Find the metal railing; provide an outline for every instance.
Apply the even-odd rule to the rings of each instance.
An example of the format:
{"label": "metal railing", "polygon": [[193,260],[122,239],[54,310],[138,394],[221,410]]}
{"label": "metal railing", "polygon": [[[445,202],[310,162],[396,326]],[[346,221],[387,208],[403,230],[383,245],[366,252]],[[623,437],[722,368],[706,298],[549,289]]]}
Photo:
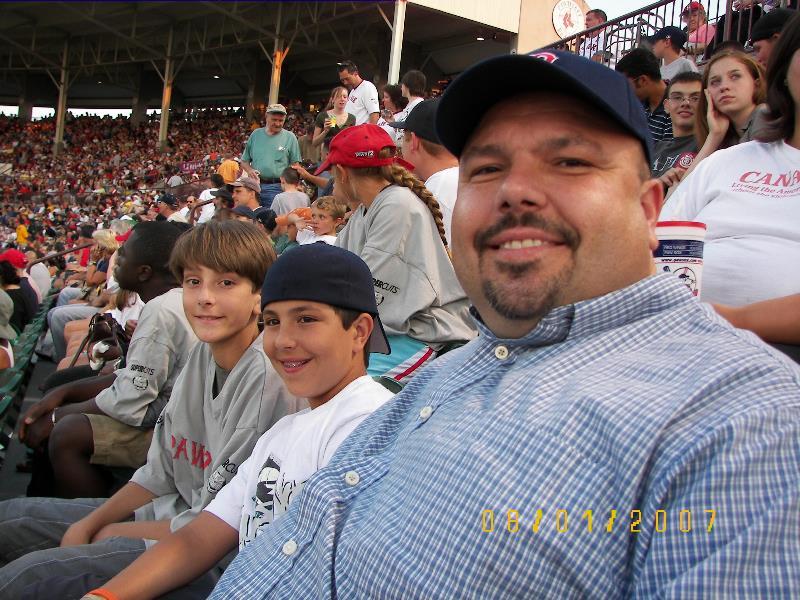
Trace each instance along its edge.
{"label": "metal railing", "polygon": [[[683,11],[690,4],[689,0],[661,0],[597,26],[564,38],[540,49],[551,49],[566,50],[578,53],[613,67],[617,60],[630,50],[646,42],[646,38],[665,26],[674,25],[688,32],[690,38],[686,46],[686,53],[701,62],[709,58],[714,48],[724,42],[734,40],[746,47],[753,25],[764,12],[762,7],[751,0],[714,0],[703,2],[705,9],[705,21],[701,18],[698,26],[693,31],[688,31],[689,20],[682,17]],[[785,6],[798,0],[781,0],[780,5]]]}

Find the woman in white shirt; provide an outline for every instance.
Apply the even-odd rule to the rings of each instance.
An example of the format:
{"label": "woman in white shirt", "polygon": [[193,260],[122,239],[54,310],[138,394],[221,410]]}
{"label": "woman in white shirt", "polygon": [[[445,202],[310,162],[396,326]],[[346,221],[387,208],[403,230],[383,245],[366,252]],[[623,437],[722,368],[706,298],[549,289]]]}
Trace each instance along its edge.
{"label": "woman in white shirt", "polygon": [[800,293],[800,231],[796,225],[800,220],[800,111],[800,16],[795,15],[788,24],[773,50],[768,75],[768,122],[758,141],[747,142],[717,152],[704,161],[679,185],[662,210],[661,220],[701,221],[707,224],[701,300],[737,307]]}

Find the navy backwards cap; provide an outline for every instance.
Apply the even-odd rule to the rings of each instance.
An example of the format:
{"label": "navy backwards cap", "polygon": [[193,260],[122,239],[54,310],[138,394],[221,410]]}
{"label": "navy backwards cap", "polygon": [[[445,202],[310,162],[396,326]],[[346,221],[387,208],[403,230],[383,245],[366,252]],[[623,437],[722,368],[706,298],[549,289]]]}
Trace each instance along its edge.
{"label": "navy backwards cap", "polygon": [[168,205],[171,207],[178,207],[178,200],[176,196],[171,193],[166,192],[161,194],[156,201],[159,203],[163,203]]}
{"label": "navy backwards cap", "polygon": [[300,246],[283,253],[268,270],[261,292],[261,310],[269,303],[290,300],[307,300],[371,315],[375,323],[368,343],[368,351],[389,354],[391,349],[379,316],[375,295],[374,281],[368,265],[357,255],[347,250],[320,242]]}
{"label": "navy backwards cap", "polygon": [[553,51],[541,51],[525,55],[506,55],[485,60],[466,70],[449,85],[441,98],[436,115],[436,128],[441,144],[457,157],[461,155],[468,140],[480,123],[483,117],[492,106],[515,95],[530,92],[560,92],[582,99],[641,142],[648,164],[652,163],[653,141],[641,101],[635,95],[632,87],[625,76],[601,64],[569,52]]}
{"label": "navy backwards cap", "polygon": [[434,98],[423,101],[413,108],[411,112],[406,116],[405,120],[387,123],[391,127],[410,131],[422,138],[433,143],[440,144],[439,140],[434,127],[436,109],[439,102],[439,98]]}

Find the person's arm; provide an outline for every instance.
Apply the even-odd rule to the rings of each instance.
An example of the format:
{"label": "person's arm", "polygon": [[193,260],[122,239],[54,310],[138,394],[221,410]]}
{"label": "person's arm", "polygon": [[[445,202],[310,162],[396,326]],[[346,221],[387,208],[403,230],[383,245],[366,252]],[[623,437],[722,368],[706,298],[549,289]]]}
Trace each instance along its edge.
{"label": "person's arm", "polygon": [[303,167],[299,164],[293,164],[292,166],[298,173],[300,177],[304,180],[309,182],[318,187],[322,188],[328,183],[328,179],[324,177],[313,175],[310,173]]}
{"label": "person's arm", "polygon": [[91,377],[67,383],[52,389],[37,403],[28,410],[21,420],[19,431],[19,439],[31,448],[36,448],[48,437],[52,427],[52,412],[57,409],[63,410],[64,406],[85,401],[91,399],[103,390],[111,386],[116,378],[116,373],[103,376]]}
{"label": "person's arm", "polygon": [[[704,90],[706,97],[708,107],[706,116],[709,129],[709,133],[703,145],[697,153],[689,167],[683,175],[682,179],[691,174],[702,161],[719,149],[730,126],[730,121],[727,116],[718,111],[713,105],[713,101],[708,90]],[[665,202],[679,186],[674,184],[670,189],[665,199]]]}
{"label": "person's arm", "polygon": [[755,333],[766,342],[787,344],[800,345],[800,294],[796,294],[737,307],[716,304],[712,305],[717,312],[737,328],[749,330]]}
{"label": "person's arm", "polygon": [[325,119],[325,125],[322,129],[317,125],[315,125],[314,131],[311,143],[312,143],[312,146],[317,147],[321,146],[327,134],[331,127],[330,124],[330,119]]}
{"label": "person's arm", "polygon": [[378,124],[377,123],[380,117],[380,113],[378,112],[374,112],[370,114],[368,118],[368,123],[374,124]]}
{"label": "person's arm", "polygon": [[134,511],[152,500],[156,496],[141,485],[129,482],[109,499],[85,517],[76,522],[68,528],[61,541],[61,547],[89,544],[95,535],[108,525],[122,521],[130,517]]}
{"label": "person's arm", "polygon": [[251,161],[252,159],[250,149],[252,134],[245,145],[245,148],[241,156],[240,161],[240,165],[243,171],[252,177],[258,178],[258,175],[251,165]]}
{"label": "person's arm", "polygon": [[210,569],[231,550],[235,548],[238,541],[238,532],[222,520],[207,511],[203,511],[190,523],[160,541],[102,587],[116,595],[120,600],[150,598],[155,598],[190,582]]}
{"label": "person's arm", "polygon": [[240,164],[244,172],[245,172],[250,176],[254,178],[258,178],[259,174],[252,168],[250,162],[242,160]]}

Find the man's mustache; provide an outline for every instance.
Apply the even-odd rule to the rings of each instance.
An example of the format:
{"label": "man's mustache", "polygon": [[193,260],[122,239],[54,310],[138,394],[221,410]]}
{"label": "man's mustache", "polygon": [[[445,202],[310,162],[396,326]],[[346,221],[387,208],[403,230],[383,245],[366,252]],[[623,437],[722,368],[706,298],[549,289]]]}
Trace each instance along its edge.
{"label": "man's mustache", "polygon": [[557,236],[566,245],[573,249],[577,248],[580,242],[579,234],[566,226],[549,222],[539,215],[532,212],[525,212],[520,215],[509,213],[503,216],[500,220],[490,227],[478,233],[474,239],[474,247],[479,252],[488,245],[490,239],[508,229],[516,227],[532,227]]}

